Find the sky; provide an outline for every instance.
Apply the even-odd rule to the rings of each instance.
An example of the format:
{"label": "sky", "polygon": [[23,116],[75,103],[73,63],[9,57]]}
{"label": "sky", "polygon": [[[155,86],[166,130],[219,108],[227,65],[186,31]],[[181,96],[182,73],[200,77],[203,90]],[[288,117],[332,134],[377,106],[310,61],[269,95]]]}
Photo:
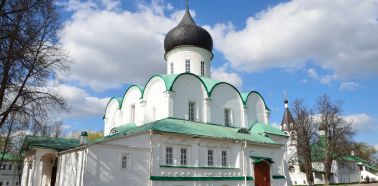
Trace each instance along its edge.
{"label": "sky", "polygon": [[[212,78],[219,80],[226,80],[244,92],[254,90],[261,93],[271,111],[271,125],[279,125],[282,119],[284,90],[288,95],[289,101],[299,98],[304,100],[308,106],[314,107],[319,96],[326,94],[333,100],[340,100],[343,104],[343,113],[346,119],[351,122],[357,132],[355,139],[378,147],[378,81],[378,0],[295,0],[291,1],[269,0],[241,0],[235,1],[223,0],[211,1],[189,0],[190,10],[197,24],[209,31],[214,41],[212,68]],[[70,109],[69,113],[61,113],[60,118],[64,120],[66,132],[89,130],[99,131],[103,129],[102,119],[106,105],[111,97],[121,97],[130,84],[144,85],[151,75],[165,72],[165,65],[163,43],[165,34],[178,24],[184,12],[185,0],[96,0],[90,1],[68,0],[59,3],[62,27],[58,34],[59,43],[73,62],[69,73],[59,73],[56,80],[50,82],[66,100]]]}

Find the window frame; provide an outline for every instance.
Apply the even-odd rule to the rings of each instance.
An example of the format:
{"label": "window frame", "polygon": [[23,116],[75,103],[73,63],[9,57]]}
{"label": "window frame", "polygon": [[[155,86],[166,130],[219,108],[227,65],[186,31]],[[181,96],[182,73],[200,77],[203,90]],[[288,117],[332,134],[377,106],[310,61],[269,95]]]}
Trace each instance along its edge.
{"label": "window frame", "polygon": [[228,108],[224,108],[224,125],[228,127],[232,126],[233,125],[232,120],[233,122],[232,115],[232,109]]}
{"label": "window frame", "polygon": [[171,74],[174,74],[174,63],[172,63],[174,62],[170,63],[170,70]]}
{"label": "window frame", "polygon": [[196,102],[190,101],[189,100],[188,107],[188,120],[190,121],[194,121],[192,122],[196,121]]}
{"label": "window frame", "polygon": [[185,62],[185,71],[186,73],[190,73],[191,72],[190,69],[191,71],[190,66],[190,59],[186,59]]}
{"label": "window frame", "polygon": [[[180,150],[180,165],[186,166],[187,164],[188,166],[188,148],[184,147],[181,147]],[[185,149],[184,153],[185,152],[183,155],[183,149],[184,151]]]}
{"label": "window frame", "polygon": [[[121,153],[120,158],[120,170],[129,170],[130,166],[130,161],[131,163],[130,159],[130,155],[127,153]],[[126,159],[126,161],[124,161],[124,156]],[[125,162],[125,166],[124,168],[124,164]]]}
{"label": "window frame", "polygon": [[[166,146],[165,151],[165,164],[168,165],[173,165],[174,163],[174,158],[173,160],[174,156],[174,148],[171,146]],[[170,156],[169,158],[168,156],[168,149],[171,149]]]}
{"label": "window frame", "polygon": [[131,104],[130,107],[130,123],[135,123],[136,113],[136,105],[135,104]]}
{"label": "window frame", "polygon": [[[214,163],[215,158],[214,153],[214,149],[207,149],[207,166],[210,167],[214,167],[215,165],[215,161]],[[211,151],[211,156],[210,154]]]}
{"label": "window frame", "polygon": [[221,150],[221,166],[224,167],[228,167],[229,166],[228,159],[228,151],[226,150]]}
{"label": "window frame", "polygon": [[201,72],[201,76],[205,76],[205,62],[203,61],[201,61],[201,70],[200,68]]}

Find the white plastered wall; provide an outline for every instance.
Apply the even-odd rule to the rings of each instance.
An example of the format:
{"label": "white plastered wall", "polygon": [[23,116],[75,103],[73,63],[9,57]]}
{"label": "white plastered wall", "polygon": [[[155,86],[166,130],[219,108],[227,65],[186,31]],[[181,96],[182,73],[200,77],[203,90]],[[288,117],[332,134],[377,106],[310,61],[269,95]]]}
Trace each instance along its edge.
{"label": "white plastered wall", "polygon": [[[89,146],[88,149],[88,157],[84,180],[85,185],[95,186],[110,185],[132,185],[136,186],[141,185],[148,185],[149,179],[149,167],[150,159],[149,138],[147,135],[138,135],[106,142]],[[121,169],[121,158],[124,154],[128,156],[128,164],[126,169]]]}
{"label": "white plastered wall", "polygon": [[[250,125],[256,122],[260,122],[265,123],[265,111],[266,111],[264,102],[262,98],[256,93],[252,92],[248,97],[246,106],[248,107],[247,113],[248,121],[249,123],[247,124]],[[248,127],[250,126],[246,126]]]}
{"label": "white plastered wall", "polygon": [[144,108],[144,112],[139,112],[144,115],[144,122],[142,123],[148,123],[157,120],[165,118],[169,116],[168,106],[168,102],[169,98],[166,93],[166,91],[165,82],[158,76],[156,76],[149,81],[145,88],[143,97],[143,101],[141,107]]}
{"label": "white plastered wall", "polygon": [[199,122],[204,122],[204,100],[207,96],[206,90],[200,80],[192,75],[182,75],[177,78],[173,86],[173,117],[178,118],[184,119],[188,119],[189,107],[189,102],[195,102],[195,120]]}
{"label": "white plastered wall", "polygon": [[138,87],[134,86],[133,86],[128,89],[123,98],[123,100],[121,110],[121,118],[122,116],[121,122],[116,125],[117,126],[125,124],[131,123],[131,106],[135,104],[135,119],[134,123],[139,126],[143,124],[144,119],[141,111],[143,108],[141,107],[140,100],[142,93]]}
{"label": "white plastered wall", "polygon": [[179,47],[174,49],[170,51],[166,54],[167,66],[167,74],[171,74],[171,63],[175,64],[174,65],[174,73],[172,74],[176,74],[185,73],[186,71],[185,67],[186,59],[190,59],[190,72],[199,76],[201,76],[201,62],[202,60],[205,64],[205,77],[210,77],[211,73],[210,72],[210,62],[212,55],[210,52],[205,49],[197,47],[189,46],[182,46],[184,47]]}
{"label": "white plastered wall", "polygon": [[104,121],[105,125],[104,126],[104,133],[105,135],[109,134],[110,130],[116,126],[119,125],[121,117],[120,116],[119,102],[115,99],[112,99],[108,104],[105,112]]}
{"label": "white plastered wall", "polygon": [[224,125],[224,109],[230,109],[231,111],[231,120],[232,126],[237,127],[243,127],[245,126],[241,126],[243,122],[242,121],[242,115],[241,113],[243,105],[242,101],[237,91],[231,86],[227,84],[223,83],[222,84],[218,84],[213,90],[211,96],[211,123],[220,124],[220,125]]}
{"label": "white plastered wall", "polygon": [[78,186],[83,185],[83,179],[85,175],[84,172],[86,168],[86,161],[87,155],[86,150],[85,148],[81,148],[79,149],[71,150],[60,154],[58,165],[56,184],[56,185],[61,186]]}

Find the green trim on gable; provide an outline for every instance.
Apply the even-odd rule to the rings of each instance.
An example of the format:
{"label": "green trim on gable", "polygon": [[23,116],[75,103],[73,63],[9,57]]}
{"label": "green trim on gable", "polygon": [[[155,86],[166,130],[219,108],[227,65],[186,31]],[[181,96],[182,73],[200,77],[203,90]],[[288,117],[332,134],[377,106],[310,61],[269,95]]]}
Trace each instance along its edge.
{"label": "green trim on gable", "polygon": [[288,137],[288,135],[283,132],[279,129],[267,124],[259,123],[254,123],[253,125],[252,123],[250,130],[251,132],[260,133],[264,133],[276,135],[281,136]]}
{"label": "green trim on gable", "polygon": [[[131,88],[135,87],[139,90],[141,94],[141,98],[142,98],[144,90],[144,87],[137,85],[132,85],[128,87],[124,93],[123,98],[122,96],[122,100],[124,100],[126,95]],[[122,103],[120,107],[121,109],[122,107]]]}
{"label": "green trim on gable", "polygon": [[237,177],[181,177],[163,176],[152,176],[151,175],[150,180],[155,181],[241,181],[246,180],[250,181],[255,179],[254,178],[250,176],[245,177],[241,176]]}
{"label": "green trim on gable", "polygon": [[272,178],[275,179],[286,179],[286,177],[282,175],[273,175]]}
{"label": "green trim on gable", "polygon": [[255,91],[250,91],[252,92],[242,93],[241,92],[241,96],[244,103],[244,105],[246,105],[250,94],[254,93],[258,95],[263,101],[265,108],[270,111],[269,107],[267,105],[265,100],[261,94],[259,92]]}
{"label": "green trim on gable", "polygon": [[245,106],[245,102],[243,100],[242,96],[240,92],[236,87],[229,83],[225,82],[219,82],[214,85],[212,87],[210,91],[209,93],[208,91],[208,97],[211,98],[211,96],[213,92],[213,91],[218,85],[225,84],[231,86],[238,94],[240,98],[241,103],[242,101],[243,106]]}
{"label": "green trim on gable", "polygon": [[[221,82],[208,78],[202,76],[198,76],[192,73],[182,73],[180,74],[158,74],[154,75],[149,79],[145,85],[146,88],[148,84],[153,78],[157,77],[161,78],[164,82],[165,83],[166,91],[172,91],[174,83],[180,76],[185,75],[191,75],[195,77],[200,80],[200,81],[203,85],[207,93],[207,95],[210,99],[214,88],[218,85],[221,84],[225,84],[229,85],[236,90],[244,106],[246,105],[249,94],[254,93],[258,94],[262,99],[264,103],[265,109],[270,110],[267,106],[265,101],[261,94],[256,91],[252,91],[248,93],[241,93],[236,87],[229,83],[225,82]],[[144,97],[144,91],[143,89],[142,98]]]}
{"label": "green trim on gable", "polygon": [[203,167],[187,166],[183,166],[167,165],[160,165],[161,168],[180,168],[195,169],[227,169],[240,170],[240,168],[224,167]]}
{"label": "green trim on gable", "polygon": [[118,108],[121,108],[123,102],[123,98],[117,97],[112,97],[108,102],[105,108],[105,112],[103,116],[103,119],[105,119],[107,109],[109,104],[114,100],[116,100],[118,103]]}
{"label": "green trim on gable", "polygon": [[251,158],[255,161],[252,163],[258,163],[264,161],[266,161],[270,163],[274,163],[275,162],[271,159],[273,158],[265,157],[251,156],[249,157]]}
{"label": "green trim on gable", "polygon": [[[141,96],[140,100],[144,98],[145,89],[151,80],[157,77],[160,78],[164,82],[166,91],[172,91],[175,81],[181,76],[185,75],[189,75],[193,76],[199,80],[201,82],[205,89],[207,94],[207,97],[211,99],[211,95],[216,86],[220,85],[221,84],[226,84],[230,86],[234,89],[235,89],[239,96],[243,105],[246,106],[248,98],[251,93],[255,93],[259,95],[263,101],[265,108],[265,109],[270,110],[267,105],[266,102],[260,93],[256,91],[252,91],[248,93],[241,93],[236,87],[229,83],[225,82],[221,82],[208,78],[200,76],[198,76],[192,73],[183,73],[179,74],[156,74],[149,78],[144,87],[136,85],[132,85],[128,87],[128,88],[125,92],[122,98],[118,98],[114,97],[110,99],[106,107],[106,109],[108,105],[113,99],[117,99],[117,100],[119,104],[119,108],[122,108],[122,103],[125,98],[126,93],[133,87],[137,87],[140,91],[141,92]],[[104,115],[105,116],[106,115],[106,111]]]}

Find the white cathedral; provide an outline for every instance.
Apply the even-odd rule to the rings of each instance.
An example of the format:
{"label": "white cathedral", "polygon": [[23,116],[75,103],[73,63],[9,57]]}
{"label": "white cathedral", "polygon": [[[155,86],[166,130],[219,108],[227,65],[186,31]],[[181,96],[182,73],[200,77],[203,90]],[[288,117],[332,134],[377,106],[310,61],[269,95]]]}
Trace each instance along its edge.
{"label": "white cathedral", "polygon": [[166,35],[164,42],[165,56],[167,73],[153,75],[144,86],[131,85],[120,98],[115,97],[110,100],[104,113],[104,137],[95,141],[87,141],[87,134],[83,132],[80,140],[59,138],[27,136],[23,145],[26,152],[21,185],[26,186],[94,186],[115,185],[138,186],[280,186],[287,185],[287,164],[285,160],[286,144],[288,137],[285,133],[269,124],[269,110],[262,96],[256,91],[243,93],[229,83],[213,80],[210,76],[213,43],[212,38],[206,30],[196,25],[187,8],[181,22]]}

